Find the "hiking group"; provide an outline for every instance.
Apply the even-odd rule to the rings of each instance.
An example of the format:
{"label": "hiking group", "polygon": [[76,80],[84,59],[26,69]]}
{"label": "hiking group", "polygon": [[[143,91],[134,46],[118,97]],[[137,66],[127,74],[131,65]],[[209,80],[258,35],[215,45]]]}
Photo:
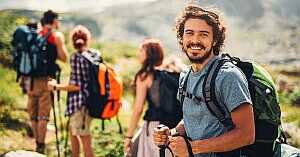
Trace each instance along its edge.
{"label": "hiking group", "polygon": [[[214,10],[202,8],[196,5],[189,4],[185,6],[183,10],[176,19],[176,27],[177,39],[183,51],[191,63],[184,71],[173,64],[164,65],[164,49],[160,40],[146,37],[139,46],[138,57],[141,67],[135,75],[133,83],[135,90],[135,101],[131,118],[124,140],[124,148],[125,156],[152,157],[158,156],[201,157],[272,157],[285,139],[280,126],[280,118],[281,114],[276,89],[271,77],[263,68],[254,62],[240,60],[240,59],[221,52],[224,45],[226,29],[221,18]],[[79,157],[81,142],[85,157],[94,157],[90,127],[92,118],[109,119],[116,117],[121,105],[121,99],[123,91],[122,81],[117,73],[102,58],[100,52],[90,48],[91,33],[84,25],[77,25],[70,33],[70,39],[75,50],[70,57],[70,67],[71,71],[68,83],[60,83],[59,78],[60,69],[55,60],[67,61],[67,53],[63,34],[57,31],[60,22],[58,14],[50,10],[45,12],[41,21],[41,29],[33,24],[19,27],[15,32],[12,40],[13,52],[13,63],[16,70],[24,91],[28,96],[28,108],[34,137],[36,141],[36,152],[45,153],[45,139],[50,111],[52,107],[54,112],[54,91],[67,91],[67,104],[65,115],[69,117],[67,129],[70,133],[71,151],[73,157]],[[143,117],[144,123],[138,132],[135,132],[147,102],[147,109]],[[58,141],[57,145],[59,157],[59,145]],[[54,113],[54,121],[56,124],[55,111]]]}

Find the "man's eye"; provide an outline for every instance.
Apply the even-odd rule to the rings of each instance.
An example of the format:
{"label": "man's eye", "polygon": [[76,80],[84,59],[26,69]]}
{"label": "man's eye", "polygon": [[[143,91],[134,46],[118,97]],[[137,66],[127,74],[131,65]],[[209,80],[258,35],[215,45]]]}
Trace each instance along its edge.
{"label": "man's eye", "polygon": [[202,34],[203,37],[208,37],[208,34]]}
{"label": "man's eye", "polygon": [[185,32],[186,35],[192,35],[194,33],[190,32]]}

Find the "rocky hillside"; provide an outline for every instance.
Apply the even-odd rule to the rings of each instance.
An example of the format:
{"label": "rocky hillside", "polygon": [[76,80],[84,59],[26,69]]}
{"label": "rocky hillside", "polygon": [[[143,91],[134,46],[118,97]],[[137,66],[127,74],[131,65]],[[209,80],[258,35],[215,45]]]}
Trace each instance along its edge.
{"label": "rocky hillside", "polygon": [[[296,26],[300,24],[300,0],[250,0],[225,0],[221,1],[217,0],[195,0],[195,2],[203,6],[210,6],[220,8],[228,27],[228,32],[225,50],[226,51],[244,58],[256,60],[260,62],[280,64],[300,64],[300,47],[298,43],[300,42],[300,28]],[[115,5],[101,10],[93,9],[92,11],[84,9],[71,13],[65,13],[62,15],[64,19],[62,25],[64,30],[68,30],[77,24],[83,24],[88,26],[92,31],[94,36],[101,40],[127,41],[136,44],[144,38],[149,36],[158,38],[162,40],[164,44],[170,51],[180,53],[173,28],[174,26],[174,19],[184,5],[186,1],[178,0],[159,0],[150,2],[143,3]],[[10,11],[11,13],[22,14],[29,17],[36,18],[42,13],[30,11]]]}

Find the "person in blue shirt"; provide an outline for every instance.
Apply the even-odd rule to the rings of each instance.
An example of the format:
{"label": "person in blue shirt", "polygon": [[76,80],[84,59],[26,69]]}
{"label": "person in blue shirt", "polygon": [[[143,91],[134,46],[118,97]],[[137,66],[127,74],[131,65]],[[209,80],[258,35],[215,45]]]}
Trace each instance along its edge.
{"label": "person in blue shirt", "polygon": [[[184,98],[182,106],[183,112],[183,119],[175,128],[171,129],[164,127],[163,131],[160,129],[155,129],[153,136],[156,145],[164,145],[168,144],[175,155],[181,157],[189,155],[186,141],[180,136],[172,137],[168,135],[175,132],[180,135],[186,136],[191,139],[189,142],[195,157],[238,156],[240,155],[233,155],[230,153],[240,153],[235,151],[244,146],[252,144],[255,140],[255,130],[253,108],[246,78],[239,68],[231,63],[226,63],[221,68],[216,78],[215,86],[216,88],[216,99],[229,111],[226,116],[230,116],[235,127],[231,130],[227,130],[219,121],[208,109],[204,101],[197,102],[187,97]],[[177,39],[183,51],[191,62],[191,71],[189,74],[185,73],[181,73],[180,82],[187,74],[187,85],[186,91],[190,93],[195,93],[195,96],[204,98],[202,93],[204,79],[208,72],[208,67],[216,60],[220,59],[219,55],[225,39],[225,27],[220,18],[217,14],[209,10],[205,10],[198,6],[192,5],[187,5],[177,19],[176,24]]]}

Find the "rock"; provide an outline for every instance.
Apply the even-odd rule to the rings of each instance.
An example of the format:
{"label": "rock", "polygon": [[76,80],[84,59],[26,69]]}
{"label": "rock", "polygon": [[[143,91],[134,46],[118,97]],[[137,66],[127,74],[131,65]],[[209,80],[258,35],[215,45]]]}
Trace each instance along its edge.
{"label": "rock", "polygon": [[300,97],[298,97],[294,100],[293,101],[292,103],[296,106],[300,107]]}
{"label": "rock", "polygon": [[291,143],[293,145],[300,146],[300,128],[298,128],[296,124],[292,123],[283,123],[282,126],[285,133],[287,133],[288,136],[292,138],[288,138],[288,143]]}
{"label": "rock", "polygon": [[5,154],[3,157],[46,157],[46,155],[43,155],[36,152],[21,150],[17,150],[15,151],[11,151]]}
{"label": "rock", "polygon": [[286,80],[289,80],[285,77],[280,77],[277,82],[278,87],[278,91],[280,92],[284,92],[291,93],[293,92],[295,87],[294,85],[287,82]]}

